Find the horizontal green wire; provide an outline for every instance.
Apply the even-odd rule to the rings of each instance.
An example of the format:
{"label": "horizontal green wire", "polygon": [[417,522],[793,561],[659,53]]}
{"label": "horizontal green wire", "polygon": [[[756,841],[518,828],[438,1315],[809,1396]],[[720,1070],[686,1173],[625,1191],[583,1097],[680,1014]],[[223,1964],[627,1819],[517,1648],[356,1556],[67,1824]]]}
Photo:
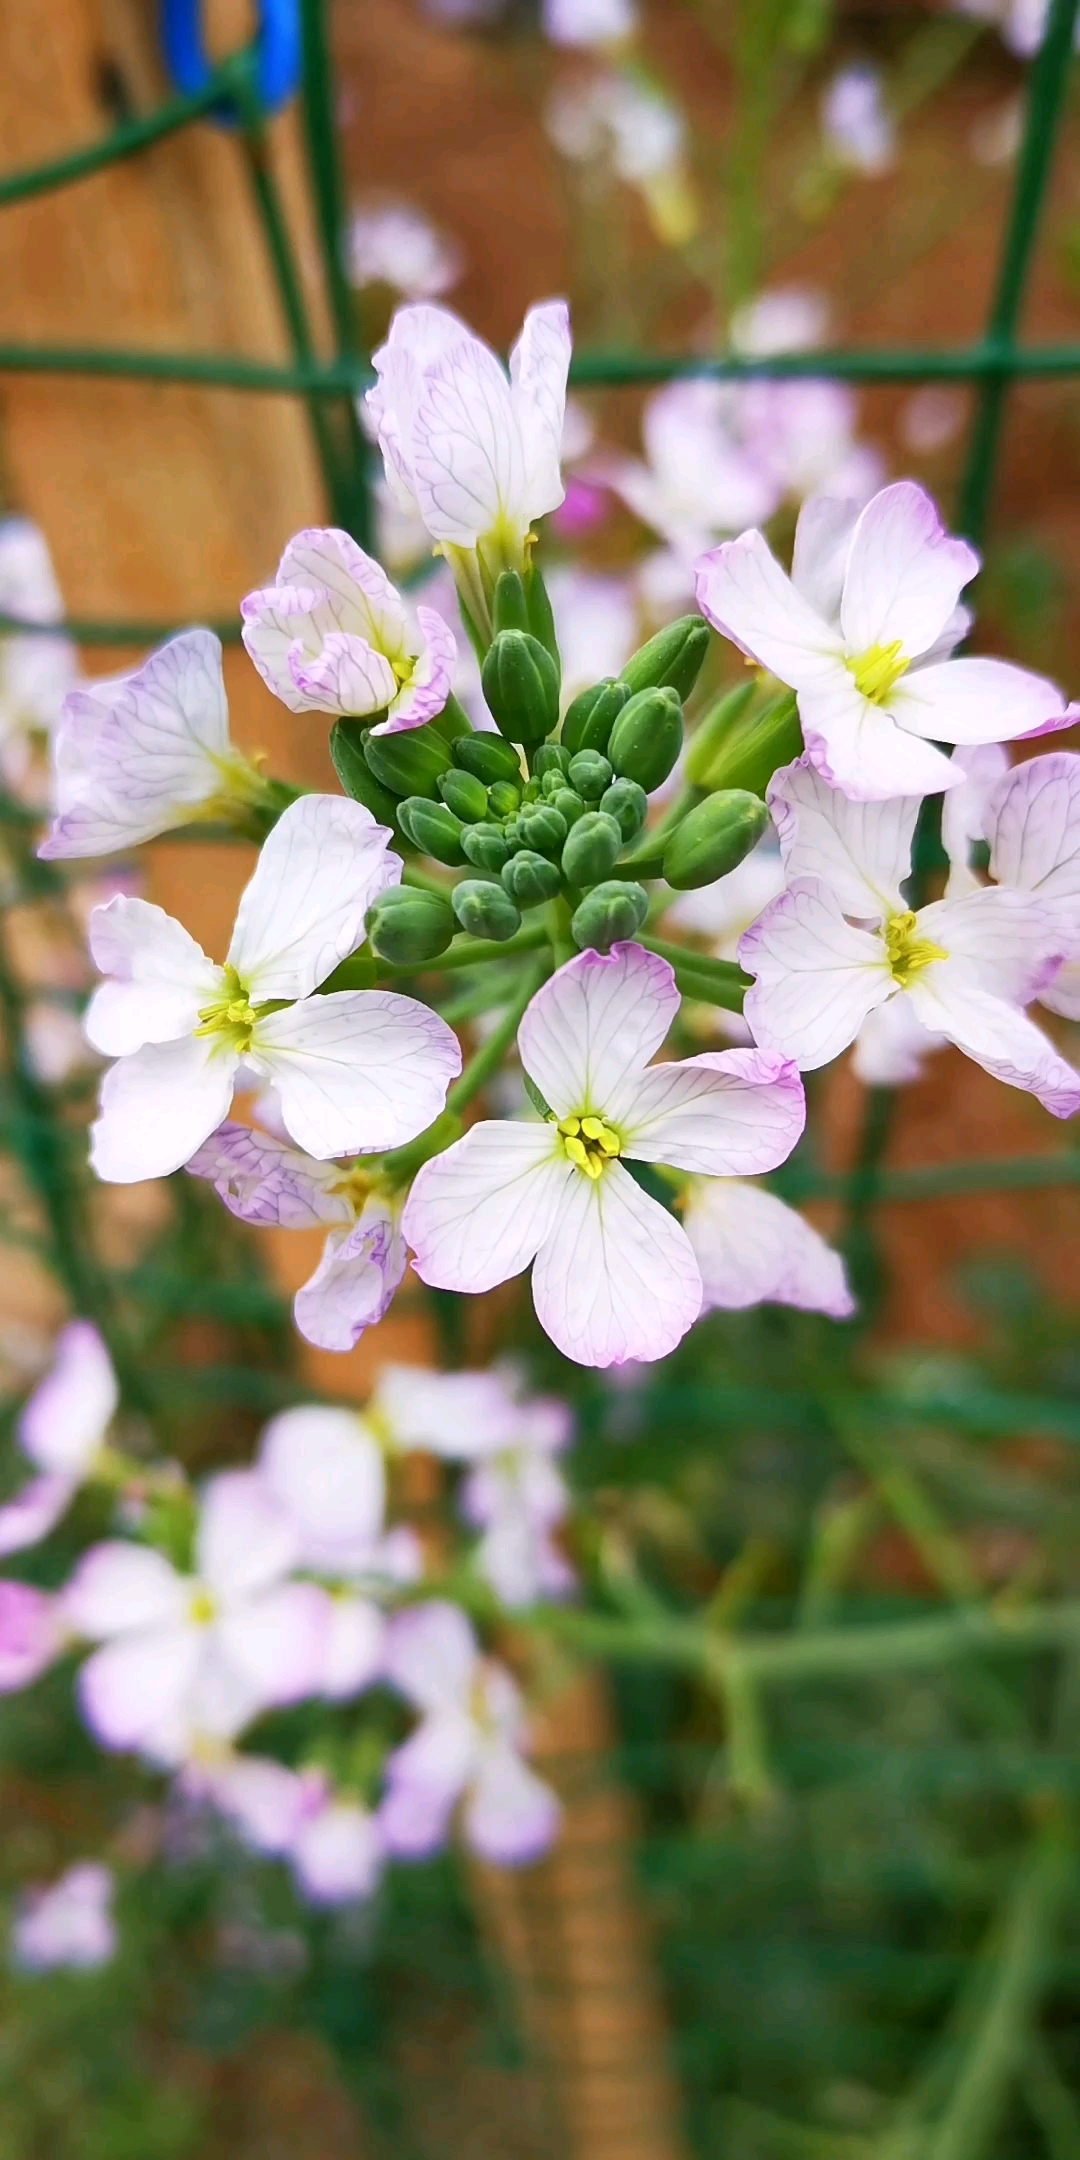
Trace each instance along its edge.
{"label": "horizontal green wire", "polygon": [[223,99],[233,70],[227,65],[217,69],[207,86],[196,94],[176,98],[147,117],[125,123],[100,141],[33,169],[0,176],[0,209],[76,182],[128,158],[204,116]]}

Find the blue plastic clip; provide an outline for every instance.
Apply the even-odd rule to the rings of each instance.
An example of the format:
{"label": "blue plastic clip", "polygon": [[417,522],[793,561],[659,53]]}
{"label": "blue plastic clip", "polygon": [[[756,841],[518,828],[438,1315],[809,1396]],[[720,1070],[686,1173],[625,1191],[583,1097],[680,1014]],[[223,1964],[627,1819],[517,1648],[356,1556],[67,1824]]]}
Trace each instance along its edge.
{"label": "blue plastic clip", "polygon": [[[258,0],[258,30],[256,42],[256,83],[260,105],[267,115],[276,111],[291,97],[299,82],[301,70],[301,45],[298,0]],[[161,38],[166,67],[175,88],[183,94],[196,95],[205,88],[213,72],[202,41],[201,0],[161,0]],[[224,103],[215,116],[224,125],[236,124],[230,105]]]}

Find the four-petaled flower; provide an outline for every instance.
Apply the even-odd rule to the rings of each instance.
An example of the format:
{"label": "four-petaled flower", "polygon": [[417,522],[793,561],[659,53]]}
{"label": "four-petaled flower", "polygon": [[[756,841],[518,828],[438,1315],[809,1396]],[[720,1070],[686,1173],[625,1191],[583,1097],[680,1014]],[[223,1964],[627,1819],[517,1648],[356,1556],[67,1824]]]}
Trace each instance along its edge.
{"label": "four-petaled flower", "polygon": [[698,567],[698,601],[709,621],[751,658],[796,690],[808,757],[821,776],[857,801],[929,794],[958,785],[962,776],[934,744],[1004,741],[1069,725],[1072,715],[1054,684],[1010,663],[982,657],[948,658],[967,624],[957,613],[960,592],[978,570],[980,559],[968,543],[945,534],[929,496],[913,482],[902,481],[880,490],[852,523],[851,506],[819,497],[808,502],[798,522],[791,578],[782,571],[759,531],[751,530],[705,554]]}
{"label": "four-petaled flower", "polygon": [[363,940],[365,912],[375,897],[400,878],[401,863],[386,850],[390,835],[361,803],[317,794],[291,804],[267,839],[240,903],[226,964],[215,966],[181,925],[151,903],[118,897],[91,915],[90,945],[97,967],[114,978],[94,992],[85,1025],[94,1047],[120,1060],[105,1075],[92,1145],[93,1166],[105,1181],[128,1182],[165,1175],[188,1161],[228,1114],[241,1065],[275,1084],[286,1128],[302,1149],[316,1158],[395,1147],[425,1129],[442,1111],[447,1085],[460,1069],[460,1049],[450,1029],[429,1008],[395,993],[379,990],[312,993]]}
{"label": "four-petaled flower", "polygon": [[824,782],[805,757],[774,775],[767,792],[790,884],[740,941],[739,959],[757,979],[744,1004],[758,1042],[786,1050],[806,1070],[826,1064],[853,1040],[867,1015],[893,998],[905,997],[922,1026],[949,1040],[1000,1080],[1031,1091],[1053,1115],[1069,1117],[1080,1107],[1080,1078],[1021,1009],[1054,981],[1065,947],[1055,908],[1031,893],[999,887],[978,889],[913,911],[902,897],[920,800],[910,797],[879,803],[854,803]]}
{"label": "four-petaled flower", "polygon": [[384,714],[371,731],[379,736],[414,729],[442,712],[449,695],[457,648],[453,633],[441,614],[423,604],[416,607],[416,632],[412,629],[403,600],[380,565],[341,529],[314,529],[299,533],[286,545],[272,586],[251,593],[241,602],[244,646],[267,686],[291,711],[361,716]]}
{"label": "four-petaled flower", "polygon": [[565,1356],[600,1366],[666,1355],[698,1316],[702,1301],[701,1277],[687,1235],[672,1215],[637,1184],[626,1161],[664,1164],[709,1177],[769,1171],[787,1156],[802,1131],[805,1109],[800,1077],[787,1054],[739,1049],[649,1067],[679,1010],[679,994],[668,962],[634,944],[620,944],[605,957],[588,950],[564,966],[533,998],[518,1032],[522,1064],[551,1112],[543,1122],[482,1122],[419,1171],[402,1222],[423,1281],[476,1293],[521,1272],[534,1260],[533,1298],[540,1321]]}

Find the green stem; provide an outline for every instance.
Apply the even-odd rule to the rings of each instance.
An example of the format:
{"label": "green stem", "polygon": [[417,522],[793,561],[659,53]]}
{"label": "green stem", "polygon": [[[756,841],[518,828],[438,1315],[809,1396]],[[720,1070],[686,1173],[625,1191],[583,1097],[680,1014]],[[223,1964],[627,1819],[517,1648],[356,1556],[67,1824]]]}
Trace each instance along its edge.
{"label": "green stem", "polygon": [[456,1115],[466,1107],[487,1081],[499,1068],[506,1052],[515,1040],[522,1017],[533,996],[550,971],[550,962],[546,959],[528,971],[516,998],[507,1009],[498,1025],[465,1067],[460,1077],[450,1088],[447,1098],[447,1110]]}
{"label": "green stem", "polygon": [[741,1011],[745,993],[753,980],[736,964],[694,952],[685,947],[646,934],[640,936],[640,943],[673,966],[680,989],[686,984],[684,994],[697,1000],[710,1002],[734,1011]]}

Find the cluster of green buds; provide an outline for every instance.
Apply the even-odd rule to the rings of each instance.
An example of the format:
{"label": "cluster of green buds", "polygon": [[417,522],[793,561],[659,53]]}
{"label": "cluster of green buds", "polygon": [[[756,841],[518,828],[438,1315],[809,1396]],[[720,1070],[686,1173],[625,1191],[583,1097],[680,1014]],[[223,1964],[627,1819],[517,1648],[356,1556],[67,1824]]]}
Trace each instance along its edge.
{"label": "cluster of green buds", "polygon": [[560,721],[560,660],[542,581],[534,568],[525,577],[506,571],[496,586],[493,639],[482,655],[482,686],[496,731],[475,732],[456,699],[431,723],[399,734],[375,735],[369,723],[345,718],[334,727],[330,746],[343,788],[395,830],[401,850],[463,873],[442,891],[408,882],[375,902],[367,923],[372,952],[395,966],[419,965],[438,959],[458,932],[502,944],[515,937],[528,910],[560,902],[573,946],[603,952],[640,932],[651,907],[645,879],[662,877],[676,891],[709,884],[735,867],[759,839],[766,821],[763,788],[795,729],[791,699],[780,700],[773,726],[753,682],[728,695],[692,737],[685,785],[667,816],[649,826],[649,798],[669,780],[683,751],[685,702],[694,688],[709,645],[709,626],[696,614],[678,619],[633,654],[618,678],[608,678],[577,695]]}

